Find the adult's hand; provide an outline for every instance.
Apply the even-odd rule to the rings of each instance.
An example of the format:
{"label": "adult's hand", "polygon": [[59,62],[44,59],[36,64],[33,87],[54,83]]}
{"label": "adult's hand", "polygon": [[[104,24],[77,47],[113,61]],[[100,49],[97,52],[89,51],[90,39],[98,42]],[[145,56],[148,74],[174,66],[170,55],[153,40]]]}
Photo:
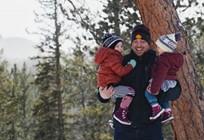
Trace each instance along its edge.
{"label": "adult's hand", "polygon": [[106,99],[110,99],[111,97],[115,92],[114,88],[111,86],[109,88],[105,87],[105,88],[100,87],[99,90],[99,91],[101,98]]}

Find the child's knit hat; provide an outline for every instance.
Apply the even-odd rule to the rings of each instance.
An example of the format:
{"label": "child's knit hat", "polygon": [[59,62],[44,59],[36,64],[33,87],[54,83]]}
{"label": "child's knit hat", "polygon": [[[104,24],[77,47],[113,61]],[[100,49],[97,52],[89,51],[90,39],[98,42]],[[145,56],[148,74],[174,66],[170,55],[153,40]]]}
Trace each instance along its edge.
{"label": "child's knit hat", "polygon": [[117,43],[119,42],[123,42],[123,40],[119,37],[115,35],[109,34],[111,33],[107,33],[104,35],[103,42],[103,47],[112,48],[114,49]]}
{"label": "child's knit hat", "polygon": [[177,45],[177,41],[180,41],[181,39],[181,33],[179,32],[177,33],[175,33],[164,35],[158,38],[155,43],[156,43],[157,46],[166,52],[173,52],[175,51],[177,46],[175,45]]}

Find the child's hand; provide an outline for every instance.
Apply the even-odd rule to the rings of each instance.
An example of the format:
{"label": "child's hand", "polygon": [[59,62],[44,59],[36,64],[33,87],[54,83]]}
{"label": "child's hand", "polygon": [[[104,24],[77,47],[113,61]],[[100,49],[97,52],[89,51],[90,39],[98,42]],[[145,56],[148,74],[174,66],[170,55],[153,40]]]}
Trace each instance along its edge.
{"label": "child's hand", "polygon": [[130,64],[131,64],[133,68],[136,66],[136,61],[133,59],[132,59],[127,63]]}

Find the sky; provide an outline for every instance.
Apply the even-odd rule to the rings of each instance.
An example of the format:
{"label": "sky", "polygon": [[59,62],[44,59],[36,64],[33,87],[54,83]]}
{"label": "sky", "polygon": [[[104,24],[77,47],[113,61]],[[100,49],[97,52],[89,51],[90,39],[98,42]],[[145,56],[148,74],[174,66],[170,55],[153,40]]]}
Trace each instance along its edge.
{"label": "sky", "polygon": [[[35,0],[0,0],[0,35],[4,38],[16,37],[20,37],[24,38],[37,42],[38,40],[36,36],[27,34],[26,29],[26,28],[31,31],[36,31],[34,30],[38,28],[35,25],[34,18],[35,20],[34,10],[38,9],[39,7],[39,3]],[[95,2],[92,0],[88,0],[89,5],[90,7],[94,7],[95,4],[96,6],[96,0]]]}
{"label": "sky", "polygon": [[[37,28],[34,20],[35,20],[34,10],[39,10],[40,6],[40,5],[37,0],[0,0],[0,50],[3,49],[3,55],[7,58],[18,61],[17,59],[22,59],[27,58],[34,55],[36,51],[32,48],[34,47],[35,43],[39,43],[39,39],[37,36],[30,34],[29,35],[26,31],[27,28],[30,31],[35,31],[39,28]],[[88,0],[89,2],[89,6],[90,6],[94,7],[95,3],[93,0]],[[67,50],[67,47],[63,49]]]}
{"label": "sky", "polygon": [[[35,18],[34,13],[33,13],[35,9],[39,8],[38,2],[35,0],[0,0],[0,34],[3,38],[12,37],[20,37],[25,38],[31,40],[35,42],[37,41],[37,38],[33,35],[31,35],[27,34],[26,29],[34,31],[36,27],[35,24],[34,20]],[[95,4],[93,0],[89,0],[89,5],[90,7],[94,7]],[[189,9],[189,13],[187,10],[188,15],[190,12],[192,15],[192,10]],[[204,0],[200,0],[200,2],[204,2]],[[184,16],[179,16],[182,17]]]}
{"label": "sky", "polygon": [[35,28],[34,20],[34,16],[33,12],[36,7],[37,9],[38,3],[35,1],[37,0],[0,0],[0,34],[3,38],[12,37],[20,37],[35,41],[35,37],[34,39],[33,35],[28,35],[26,31],[26,28],[30,29],[31,28]]}

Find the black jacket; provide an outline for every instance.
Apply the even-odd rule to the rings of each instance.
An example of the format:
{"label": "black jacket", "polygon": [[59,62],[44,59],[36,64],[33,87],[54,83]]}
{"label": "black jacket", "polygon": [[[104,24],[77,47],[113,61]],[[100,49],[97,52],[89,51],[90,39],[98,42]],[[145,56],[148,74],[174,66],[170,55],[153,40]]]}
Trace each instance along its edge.
{"label": "black jacket", "polygon": [[[132,123],[132,127],[136,128],[140,128],[147,125],[152,122],[148,119],[151,115],[151,108],[145,97],[144,93],[146,88],[149,83],[150,76],[151,72],[151,68],[152,66],[155,62],[156,58],[156,54],[154,51],[150,50],[143,55],[144,56],[139,57],[135,55],[133,51],[131,51],[129,55],[124,56],[123,65],[126,65],[131,59],[135,59],[137,63],[135,68],[129,74],[122,78],[121,85],[129,86],[135,89],[135,95],[131,104],[129,108],[128,116],[130,120]],[[115,108],[117,109],[120,105],[121,99],[116,99]],[[98,93],[98,99],[102,102],[106,102],[109,100],[103,100]],[[118,125],[122,125],[115,121],[114,124],[116,128],[117,126]],[[156,122],[158,121],[153,121]]]}

